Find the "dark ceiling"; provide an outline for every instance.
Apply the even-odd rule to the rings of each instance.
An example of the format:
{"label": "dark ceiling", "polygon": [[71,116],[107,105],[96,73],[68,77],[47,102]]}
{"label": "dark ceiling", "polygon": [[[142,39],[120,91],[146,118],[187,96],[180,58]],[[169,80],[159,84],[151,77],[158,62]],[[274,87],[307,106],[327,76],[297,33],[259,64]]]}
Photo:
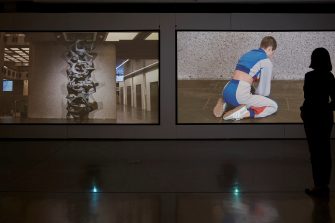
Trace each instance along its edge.
{"label": "dark ceiling", "polygon": [[0,0],[0,12],[117,12],[121,12],[165,13],[178,13],[197,12],[201,13],[228,12],[242,12],[287,13],[335,13],[335,0]]}

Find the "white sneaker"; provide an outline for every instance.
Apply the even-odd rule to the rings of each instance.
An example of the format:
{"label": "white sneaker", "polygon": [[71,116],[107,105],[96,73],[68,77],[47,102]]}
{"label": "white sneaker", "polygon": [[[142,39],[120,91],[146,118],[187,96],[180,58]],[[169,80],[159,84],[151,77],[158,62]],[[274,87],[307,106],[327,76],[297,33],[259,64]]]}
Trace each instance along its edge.
{"label": "white sneaker", "polygon": [[249,111],[247,109],[246,105],[241,105],[229,111],[224,115],[223,114],[223,119],[226,120],[240,120],[244,118],[245,116]]}

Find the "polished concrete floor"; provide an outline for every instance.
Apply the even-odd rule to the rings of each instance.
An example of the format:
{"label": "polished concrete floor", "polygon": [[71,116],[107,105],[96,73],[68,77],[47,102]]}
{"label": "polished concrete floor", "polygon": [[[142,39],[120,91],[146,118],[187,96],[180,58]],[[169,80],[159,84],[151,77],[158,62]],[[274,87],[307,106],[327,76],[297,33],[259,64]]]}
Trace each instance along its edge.
{"label": "polished concrete floor", "polygon": [[159,124],[158,111],[147,111],[133,107],[128,106],[124,105],[117,105],[117,119],[92,119],[81,121],[62,119],[28,118],[14,118],[11,116],[0,116],[0,124],[22,123],[37,124],[43,123],[54,124],[112,124]]}
{"label": "polished concrete floor", "polygon": [[296,80],[284,81],[276,80],[272,81],[270,98],[277,102],[278,106],[278,110],[276,114],[265,118],[255,119],[246,119],[238,121],[225,121],[220,118],[216,118],[212,113],[213,108],[221,94],[223,88],[227,81],[213,80],[178,80],[178,123],[301,123],[300,112],[300,107],[303,101],[303,81],[294,81]]}
{"label": "polished concrete floor", "polygon": [[[331,187],[332,192],[329,200],[321,199],[312,199],[304,194],[304,187],[312,185],[308,150],[305,140],[206,140],[181,141],[169,140],[147,141],[111,141],[95,140],[91,141],[35,140],[1,140],[0,148],[0,223],[7,223],[41,223],[49,222],[102,223],[106,222],[131,223],[153,222],[190,223],[236,223],[271,223],[291,223],[302,222],[306,223],[335,222],[335,175],[333,171]],[[334,149],[335,142],[331,145]],[[333,161],[335,156],[333,149]]]}

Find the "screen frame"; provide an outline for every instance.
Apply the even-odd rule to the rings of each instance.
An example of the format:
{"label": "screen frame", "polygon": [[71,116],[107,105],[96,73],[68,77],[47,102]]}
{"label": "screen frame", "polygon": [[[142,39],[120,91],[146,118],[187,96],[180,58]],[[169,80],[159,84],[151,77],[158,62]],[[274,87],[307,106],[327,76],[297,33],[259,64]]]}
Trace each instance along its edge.
{"label": "screen frame", "polygon": [[[175,60],[176,66],[176,89],[175,87],[176,93],[175,91],[176,97],[176,125],[275,125],[282,124],[286,125],[303,124],[302,120],[299,122],[280,122],[276,123],[272,122],[265,122],[247,123],[243,122],[237,123],[232,122],[222,123],[198,123],[194,122],[194,123],[179,122],[178,119],[178,65],[178,43],[177,41],[178,37],[178,33],[187,32],[227,32],[237,33],[239,32],[244,33],[263,32],[280,32],[285,33],[312,32],[333,32],[335,36],[335,30],[297,30],[299,31],[291,30],[256,30],[258,31],[252,30],[204,30],[190,30],[186,29],[188,30],[176,30],[175,34],[176,36],[176,42],[175,49],[177,53]],[[300,104],[302,105],[303,100]],[[333,70],[332,72],[334,74],[335,74]],[[222,80],[217,80],[220,81]],[[335,125],[335,120],[334,123]]]}
{"label": "screen frame", "polygon": [[[160,104],[160,100],[158,100],[158,122],[156,123],[84,123],[86,122],[70,123],[63,122],[55,123],[50,122],[52,123],[46,121],[45,123],[38,122],[38,123],[31,122],[27,123],[23,122],[0,122],[0,126],[3,125],[68,125],[72,124],[77,125],[159,125],[160,123],[160,110],[159,112]],[[159,29],[151,30],[152,29],[141,30],[137,30],[133,29],[129,30],[90,30],[84,29],[78,30],[76,29],[72,30],[66,29],[68,30],[40,30],[36,29],[32,30],[26,30],[22,31],[18,29],[10,30],[12,29],[5,30],[1,30],[0,28],[0,32],[20,32],[33,33],[42,32],[40,33],[47,32],[100,32],[157,32],[160,39],[160,33]],[[158,57],[158,84],[160,81],[160,44],[158,44],[158,53],[157,51]],[[158,89],[159,93],[160,95],[160,89]],[[118,83],[118,81],[115,82]]]}
{"label": "screen frame", "polygon": [[115,31],[122,30],[126,31],[135,30],[159,30],[160,36],[160,115],[160,125],[94,125],[90,124],[80,125],[65,124],[61,125],[49,124],[22,124],[0,125],[0,138],[5,139],[19,138],[24,139],[107,139],[119,140],[128,139],[218,139],[303,139],[305,135],[302,124],[227,125],[176,125],[176,48],[176,30],[199,30],[203,31],[210,30],[239,30],[268,31],[272,30],[285,31],[310,30],[335,31],[335,24],[327,21],[335,21],[335,13],[258,13],[253,13],[1,13],[0,18],[0,31],[49,31],[64,30],[102,30]]}

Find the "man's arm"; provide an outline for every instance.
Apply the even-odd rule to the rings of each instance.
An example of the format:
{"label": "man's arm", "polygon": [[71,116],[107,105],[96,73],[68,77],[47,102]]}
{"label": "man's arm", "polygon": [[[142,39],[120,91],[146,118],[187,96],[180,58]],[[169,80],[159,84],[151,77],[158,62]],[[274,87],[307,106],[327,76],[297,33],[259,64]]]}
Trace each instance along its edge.
{"label": "man's arm", "polygon": [[271,87],[272,73],[272,66],[273,68],[272,62],[268,59],[264,59],[266,60],[263,60],[261,65],[263,67],[261,71],[260,78],[258,86],[256,90],[256,94],[264,96],[269,96],[270,94]]}

